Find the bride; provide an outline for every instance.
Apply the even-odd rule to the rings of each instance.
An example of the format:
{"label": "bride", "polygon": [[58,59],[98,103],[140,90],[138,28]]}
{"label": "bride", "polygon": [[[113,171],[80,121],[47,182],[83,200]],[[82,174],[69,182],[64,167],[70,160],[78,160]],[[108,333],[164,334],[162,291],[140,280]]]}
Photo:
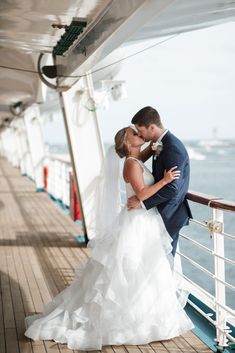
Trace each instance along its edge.
{"label": "bride", "polygon": [[[114,217],[115,213],[102,215],[108,219],[106,226],[97,227],[97,234],[90,243],[91,249],[91,256],[82,272],[76,276],[71,285],[60,293],[44,307],[43,313],[27,317],[26,322],[27,329],[25,335],[34,340],[53,340],[59,343],[67,343],[68,348],[84,350],[99,350],[105,345],[135,345],[146,344],[152,341],[165,340],[178,336],[193,328],[193,324],[184,311],[177,298],[171,265],[171,238],[166,231],[164,224],[156,209],[137,209],[129,211],[124,207],[118,215]],[[145,152],[139,152],[144,141],[131,126],[120,130],[115,137],[115,147],[116,153],[111,154],[111,162],[118,160],[117,153],[121,158],[125,157],[123,176],[125,182],[127,198],[135,194],[140,200],[144,200],[154,194],[164,186],[180,176],[175,167],[165,173],[163,179],[154,184],[153,176],[141,161]],[[105,183],[115,179],[112,175]],[[110,168],[109,161],[106,157],[106,164]]]}

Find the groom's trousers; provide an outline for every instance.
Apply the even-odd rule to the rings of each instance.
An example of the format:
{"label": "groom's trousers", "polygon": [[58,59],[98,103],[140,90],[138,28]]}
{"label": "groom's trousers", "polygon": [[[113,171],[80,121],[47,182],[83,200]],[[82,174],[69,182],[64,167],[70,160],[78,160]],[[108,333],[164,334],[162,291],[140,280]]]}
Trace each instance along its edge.
{"label": "groom's trousers", "polygon": [[171,233],[171,236],[173,240],[171,244],[172,246],[172,254],[174,257],[176,252],[179,236],[179,232],[176,232],[176,233],[172,235]]}

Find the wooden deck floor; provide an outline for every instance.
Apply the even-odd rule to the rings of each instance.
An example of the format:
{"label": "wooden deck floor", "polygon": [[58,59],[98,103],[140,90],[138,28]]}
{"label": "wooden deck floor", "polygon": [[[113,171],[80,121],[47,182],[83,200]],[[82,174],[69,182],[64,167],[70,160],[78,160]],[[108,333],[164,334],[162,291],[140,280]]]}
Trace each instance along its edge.
{"label": "wooden deck floor", "polygon": [[[73,352],[65,346],[51,341],[39,341],[33,342],[24,336],[24,319],[26,315],[41,311],[43,304],[47,302],[59,292],[71,283],[75,271],[88,258],[88,252],[85,247],[80,247],[74,238],[79,232],[79,226],[74,223],[66,213],[62,210],[44,193],[36,193],[34,184],[26,177],[22,177],[17,169],[11,167],[7,161],[0,159],[0,353],[66,353]],[[148,345],[138,346],[120,346],[104,347],[102,352],[109,353],[167,353],[194,352],[207,353],[212,352],[190,331],[185,335],[168,341],[152,343]]]}

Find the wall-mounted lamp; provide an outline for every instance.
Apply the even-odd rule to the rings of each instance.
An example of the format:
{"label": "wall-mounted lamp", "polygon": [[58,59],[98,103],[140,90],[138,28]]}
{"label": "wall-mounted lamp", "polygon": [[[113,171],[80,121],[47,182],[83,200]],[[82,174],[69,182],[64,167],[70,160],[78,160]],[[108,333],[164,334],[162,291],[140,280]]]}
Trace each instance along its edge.
{"label": "wall-mounted lamp", "polygon": [[23,113],[24,107],[24,106],[22,102],[20,100],[19,102],[12,104],[9,106],[9,109],[12,114],[12,115],[17,116],[21,115],[22,111]]}
{"label": "wall-mounted lamp", "polygon": [[57,77],[57,66],[55,65],[45,65],[47,66],[43,66],[42,69],[43,74],[49,78],[52,79]]}

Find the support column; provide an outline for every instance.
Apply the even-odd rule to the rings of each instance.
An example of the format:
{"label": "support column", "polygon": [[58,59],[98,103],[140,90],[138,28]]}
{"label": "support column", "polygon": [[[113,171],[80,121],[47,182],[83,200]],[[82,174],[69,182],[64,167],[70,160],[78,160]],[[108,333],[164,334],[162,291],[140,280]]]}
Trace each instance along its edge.
{"label": "support column", "polygon": [[3,155],[3,150],[4,150],[2,137],[2,133],[0,131],[0,159]]}
{"label": "support column", "polygon": [[18,165],[18,154],[17,147],[15,139],[15,132],[14,128],[10,127],[5,128],[1,135],[2,135],[3,154],[11,164],[15,167],[19,166]]}
{"label": "support column", "polygon": [[[33,173],[34,174],[33,178],[35,182],[38,191],[42,191],[44,186],[43,179],[43,164],[45,155],[43,139],[40,122],[39,121],[39,109],[36,104],[26,109],[24,116],[24,120],[26,129],[28,144],[32,161]],[[27,170],[30,163],[28,155],[27,157]]]}
{"label": "support column", "polygon": [[34,173],[32,164],[32,160],[29,148],[28,140],[24,120],[25,119],[21,117],[16,120],[14,125],[16,128],[16,141],[18,149],[19,157],[19,164],[20,170],[22,175],[27,175],[34,179]]}
{"label": "support column", "polygon": [[18,168],[19,166],[19,152],[17,142],[17,130],[15,126],[11,125],[9,128],[11,139],[11,163],[13,166],[14,167]]}
{"label": "support column", "polygon": [[78,82],[68,91],[60,94],[60,101],[63,113],[68,142],[69,149],[75,182],[81,208],[81,212],[85,233],[88,238],[92,238],[92,227],[94,220],[94,215],[93,208],[97,177],[99,174],[104,155],[103,145],[94,104],[93,93],[93,84],[91,75],[87,75]]}
{"label": "support column", "polygon": [[0,154],[1,152],[1,157],[6,157],[6,149],[5,134],[5,130],[3,130],[5,129],[1,130],[0,135],[1,145],[1,149]]}

